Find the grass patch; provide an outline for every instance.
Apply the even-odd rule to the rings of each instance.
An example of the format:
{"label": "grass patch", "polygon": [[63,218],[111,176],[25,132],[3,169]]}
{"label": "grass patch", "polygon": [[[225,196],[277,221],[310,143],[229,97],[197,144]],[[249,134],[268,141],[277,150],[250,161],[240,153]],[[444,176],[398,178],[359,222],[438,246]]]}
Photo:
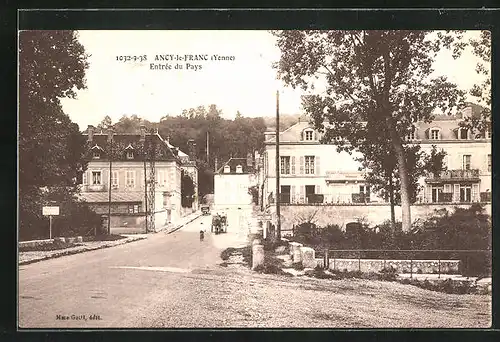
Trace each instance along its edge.
{"label": "grass patch", "polygon": [[230,247],[226,249],[221,252],[220,256],[223,261],[227,261],[232,255],[237,254],[241,254],[243,258],[243,262],[248,266],[250,266],[252,262],[252,250],[250,246],[247,246],[239,248]]}
{"label": "grass patch", "polygon": [[255,271],[260,273],[269,274],[281,275],[289,277],[290,277],[294,276],[282,270],[282,262],[280,259],[276,258],[276,256],[270,253],[268,253],[264,255],[264,260],[263,264],[260,265],[255,268]]}
{"label": "grass patch", "polygon": [[413,279],[405,278],[400,281],[401,284],[410,285],[416,286],[427,290],[446,293],[449,294],[475,294],[479,292],[473,281],[465,281],[461,280],[459,281],[450,279],[440,280],[434,281]]}

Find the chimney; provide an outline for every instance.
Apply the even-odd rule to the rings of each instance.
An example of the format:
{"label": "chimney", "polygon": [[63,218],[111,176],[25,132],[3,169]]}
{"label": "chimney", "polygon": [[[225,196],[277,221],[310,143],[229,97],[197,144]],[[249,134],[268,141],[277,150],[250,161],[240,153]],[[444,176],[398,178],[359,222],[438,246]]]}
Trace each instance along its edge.
{"label": "chimney", "polygon": [[215,162],[214,160],[215,166],[215,172],[219,171],[218,170],[218,160],[216,156],[215,158]]}
{"label": "chimney", "polygon": [[193,139],[189,139],[188,142],[188,154],[190,159],[194,161],[195,159],[196,161],[196,144],[194,140]]}
{"label": "chimney", "polygon": [[146,132],[146,128],[144,124],[141,124],[140,127],[140,141],[143,142],[145,141]]}
{"label": "chimney", "polygon": [[112,142],[113,138],[113,128],[111,127],[109,128],[108,128],[107,132],[108,138],[107,136],[107,141],[108,143]]}
{"label": "chimney", "polygon": [[92,142],[93,140],[94,130],[94,126],[92,125],[88,125],[88,129],[87,130],[88,134],[88,138],[87,140],[88,142]]}

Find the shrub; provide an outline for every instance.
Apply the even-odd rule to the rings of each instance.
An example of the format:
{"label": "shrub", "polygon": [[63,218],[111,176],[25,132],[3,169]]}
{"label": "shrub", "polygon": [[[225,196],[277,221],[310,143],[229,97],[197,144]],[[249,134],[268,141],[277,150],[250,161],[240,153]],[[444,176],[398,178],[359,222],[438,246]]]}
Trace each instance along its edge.
{"label": "shrub", "polygon": [[282,261],[271,255],[265,255],[264,258],[264,262],[260,265],[255,268],[255,271],[260,273],[269,274],[275,274],[279,275],[292,276],[292,275],[282,270]]}
{"label": "shrub", "polygon": [[298,263],[293,263],[292,265],[292,269],[293,268],[296,270],[304,270],[304,266],[303,266],[302,262],[296,262]]}

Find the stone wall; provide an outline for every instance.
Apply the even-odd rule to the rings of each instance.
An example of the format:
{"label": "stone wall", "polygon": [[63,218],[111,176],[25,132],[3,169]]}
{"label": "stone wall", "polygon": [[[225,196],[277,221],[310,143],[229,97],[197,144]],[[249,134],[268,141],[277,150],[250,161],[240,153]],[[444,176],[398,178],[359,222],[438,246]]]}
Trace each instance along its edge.
{"label": "stone wall", "polygon": [[[294,224],[299,224],[306,221],[311,218],[313,222],[320,226],[325,226],[329,224],[336,224],[342,227],[347,223],[361,219],[372,225],[380,224],[387,220],[390,220],[390,206],[386,204],[373,204],[369,205],[297,205],[281,206],[280,210],[282,218],[282,230],[285,231],[291,230]],[[426,204],[424,205],[412,205],[411,210],[412,220],[425,219],[436,210],[445,208],[451,212],[456,207],[467,208],[471,205],[433,204]],[[396,221],[401,221],[401,207],[396,205],[395,210]],[[491,203],[485,205],[486,213],[491,216]],[[275,207],[270,207],[271,212],[275,212]]]}
{"label": "stone wall", "polygon": [[[393,267],[397,273],[410,273],[411,268],[413,268],[413,273],[434,274],[440,273],[445,274],[458,274],[459,270],[459,260],[412,260],[391,260],[369,259],[330,259],[329,264],[329,269],[343,271],[379,272],[383,269]],[[321,257],[316,259],[318,266],[324,267],[324,261]]]}

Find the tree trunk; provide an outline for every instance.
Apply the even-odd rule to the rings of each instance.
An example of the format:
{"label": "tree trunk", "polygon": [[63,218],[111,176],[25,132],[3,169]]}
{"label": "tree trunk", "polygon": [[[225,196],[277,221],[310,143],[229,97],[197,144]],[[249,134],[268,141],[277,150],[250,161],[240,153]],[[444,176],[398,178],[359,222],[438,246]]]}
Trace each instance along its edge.
{"label": "tree trunk", "polygon": [[392,173],[391,176],[389,178],[389,190],[390,200],[391,220],[391,235],[393,235],[396,227],[395,212],[395,208],[394,191]]}
{"label": "tree trunk", "polygon": [[393,144],[398,164],[398,169],[400,178],[401,186],[401,198],[402,220],[402,230],[408,232],[411,228],[411,219],[410,198],[409,193],[410,189],[409,184],[409,180],[406,162],[405,155],[402,145],[399,138],[393,139]]}

